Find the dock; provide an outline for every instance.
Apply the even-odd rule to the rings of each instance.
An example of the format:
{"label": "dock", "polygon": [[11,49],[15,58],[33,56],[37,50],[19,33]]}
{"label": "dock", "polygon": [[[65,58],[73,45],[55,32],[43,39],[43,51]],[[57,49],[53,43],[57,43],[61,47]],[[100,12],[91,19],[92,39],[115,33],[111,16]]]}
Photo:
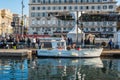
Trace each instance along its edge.
{"label": "dock", "polygon": [[101,57],[109,57],[107,58],[111,57],[116,58],[120,58],[120,49],[111,49],[113,50],[108,49],[104,49],[102,52]]}
{"label": "dock", "polygon": [[[36,49],[0,49],[0,57],[23,57],[27,56],[25,57],[31,58],[33,54],[34,56],[36,53]],[[112,58],[110,57],[116,58],[120,58],[120,49],[111,49],[113,50],[108,49],[104,49],[102,52],[101,57],[105,57],[110,58],[108,57]]]}
{"label": "dock", "polygon": [[0,49],[0,57],[25,57],[25,56],[30,58],[31,56],[32,58],[32,50],[28,49]]}

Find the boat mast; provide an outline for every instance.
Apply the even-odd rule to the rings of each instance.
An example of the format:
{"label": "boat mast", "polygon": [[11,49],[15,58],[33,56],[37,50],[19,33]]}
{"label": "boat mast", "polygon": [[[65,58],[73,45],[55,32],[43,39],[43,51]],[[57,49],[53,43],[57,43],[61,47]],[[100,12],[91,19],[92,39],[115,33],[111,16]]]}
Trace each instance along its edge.
{"label": "boat mast", "polygon": [[[80,26],[82,38],[81,36],[81,45],[84,46],[84,38],[83,29],[82,16],[82,12],[81,10],[80,16],[81,16],[80,20],[81,22]],[[79,23],[78,14],[79,12],[77,10],[76,15],[76,23],[77,27],[76,31],[77,29],[76,40],[76,45],[78,45],[79,44],[78,39],[78,27]]]}
{"label": "boat mast", "polygon": [[78,45],[78,10],[76,13],[76,22],[77,28],[76,31],[77,29],[76,40],[76,45]]}

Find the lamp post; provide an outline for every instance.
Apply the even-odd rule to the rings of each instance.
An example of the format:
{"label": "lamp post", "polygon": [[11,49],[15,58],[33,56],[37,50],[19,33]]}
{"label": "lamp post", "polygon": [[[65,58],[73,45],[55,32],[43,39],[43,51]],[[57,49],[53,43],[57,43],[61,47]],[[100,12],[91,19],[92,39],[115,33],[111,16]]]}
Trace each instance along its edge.
{"label": "lamp post", "polygon": [[22,6],[22,13],[21,11],[22,15],[21,26],[21,32],[23,38],[24,30],[23,23],[24,25],[23,16],[23,12],[24,6],[23,1],[25,0],[22,0],[21,4]]}

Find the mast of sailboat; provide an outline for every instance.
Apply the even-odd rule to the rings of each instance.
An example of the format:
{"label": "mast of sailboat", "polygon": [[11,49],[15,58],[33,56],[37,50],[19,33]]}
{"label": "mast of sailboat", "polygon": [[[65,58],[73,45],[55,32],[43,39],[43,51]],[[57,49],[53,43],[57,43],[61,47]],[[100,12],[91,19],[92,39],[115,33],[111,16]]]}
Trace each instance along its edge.
{"label": "mast of sailboat", "polygon": [[[84,46],[84,40],[83,36],[84,38],[83,29],[82,18],[82,10],[80,15],[81,17],[80,19],[81,23],[80,28],[81,26],[80,30],[81,28],[81,36],[82,34],[81,41],[81,45]],[[78,14],[79,12],[77,10],[76,15],[76,23],[77,27],[76,31],[77,29],[76,33],[77,31],[76,38],[76,45],[80,44],[78,42],[78,27],[79,21]]]}
{"label": "mast of sailboat", "polygon": [[76,13],[76,23],[77,27],[76,25],[77,28],[76,31],[77,29],[76,33],[77,31],[76,38],[76,45],[78,45],[78,10]]}

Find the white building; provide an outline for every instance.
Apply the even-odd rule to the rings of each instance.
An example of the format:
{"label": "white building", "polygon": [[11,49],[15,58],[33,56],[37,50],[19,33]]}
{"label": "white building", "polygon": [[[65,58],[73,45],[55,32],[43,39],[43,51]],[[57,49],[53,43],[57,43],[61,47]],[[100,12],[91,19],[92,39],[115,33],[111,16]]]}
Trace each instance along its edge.
{"label": "white building", "polygon": [[[114,0],[29,0],[29,26],[30,26],[29,30],[29,34],[33,34],[35,33],[43,35],[44,34],[54,35],[54,33],[62,33],[67,32],[71,30],[75,24],[75,21],[73,20],[62,20],[52,15],[49,14],[52,12],[54,12],[55,15],[58,15],[57,11],[58,12],[65,12],[63,13],[73,12],[77,11],[86,13],[91,14],[106,14],[111,13],[116,11],[116,3],[118,3]],[[109,31],[108,27],[112,27],[112,32],[116,32],[116,21],[109,21],[101,20],[103,21],[98,21],[92,20],[94,21],[88,21],[82,20],[82,23],[84,27],[83,29],[86,33],[93,32],[93,33],[100,32],[100,34],[105,31]],[[80,22],[79,24],[81,24]],[[80,25],[79,26],[80,28]]]}

